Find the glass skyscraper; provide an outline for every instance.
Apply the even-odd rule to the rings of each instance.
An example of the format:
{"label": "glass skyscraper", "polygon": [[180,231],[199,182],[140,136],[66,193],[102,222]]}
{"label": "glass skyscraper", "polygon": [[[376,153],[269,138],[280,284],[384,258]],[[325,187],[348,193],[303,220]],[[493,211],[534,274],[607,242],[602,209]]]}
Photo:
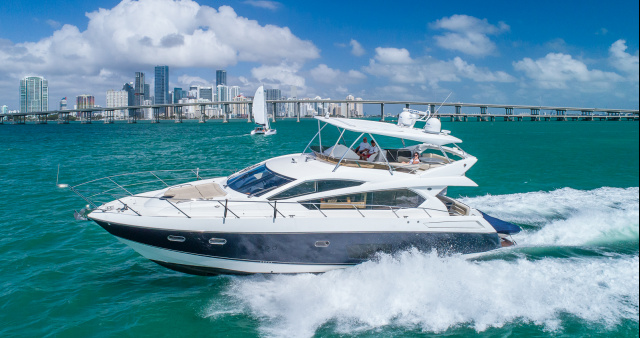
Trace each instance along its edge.
{"label": "glass skyscraper", "polygon": [[155,100],[155,104],[165,104],[172,103],[169,100],[169,66],[156,66],[155,69],[154,94]]}
{"label": "glass skyscraper", "polygon": [[41,77],[24,77],[20,83],[20,112],[25,113],[33,112],[48,111],[48,81]]}
{"label": "glass skyscraper", "polygon": [[224,70],[217,70],[216,73],[216,87],[220,85],[227,85],[226,71]]}
{"label": "glass skyscraper", "polygon": [[134,98],[134,105],[137,106],[141,106],[144,104],[144,100],[145,92],[144,93],[145,85],[145,74],[142,72],[136,72],[135,75]]}

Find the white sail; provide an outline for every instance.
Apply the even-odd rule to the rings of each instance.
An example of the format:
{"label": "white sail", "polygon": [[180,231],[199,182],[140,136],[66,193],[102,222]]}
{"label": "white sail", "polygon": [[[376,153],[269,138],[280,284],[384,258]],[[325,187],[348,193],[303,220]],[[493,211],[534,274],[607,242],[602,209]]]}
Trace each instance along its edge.
{"label": "white sail", "polygon": [[253,103],[253,111],[254,119],[256,124],[264,125],[267,130],[269,127],[269,123],[267,113],[266,104],[263,86],[260,86],[257,90],[254,96]]}

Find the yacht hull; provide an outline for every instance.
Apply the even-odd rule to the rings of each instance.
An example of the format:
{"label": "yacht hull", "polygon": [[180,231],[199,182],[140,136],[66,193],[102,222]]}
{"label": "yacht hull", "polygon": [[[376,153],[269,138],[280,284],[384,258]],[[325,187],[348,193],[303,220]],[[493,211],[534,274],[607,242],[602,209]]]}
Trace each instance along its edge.
{"label": "yacht hull", "polygon": [[487,251],[500,248],[500,239],[497,233],[433,232],[398,231],[394,232],[270,233],[240,233],[173,230],[134,226],[95,220],[100,226],[145,257],[161,265],[178,271],[200,275],[274,273],[318,273],[354,265],[373,258],[378,252],[393,253],[414,247],[424,251],[436,250],[442,254],[451,254],[456,253],[467,254]]}

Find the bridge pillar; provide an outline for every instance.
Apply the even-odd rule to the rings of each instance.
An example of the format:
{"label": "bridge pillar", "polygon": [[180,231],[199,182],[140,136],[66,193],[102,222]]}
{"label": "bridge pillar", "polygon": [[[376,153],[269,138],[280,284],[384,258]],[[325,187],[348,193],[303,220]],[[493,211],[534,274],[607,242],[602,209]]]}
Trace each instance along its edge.
{"label": "bridge pillar", "polygon": [[58,119],[57,123],[60,124],[69,124],[69,113],[59,113],[58,115]]}
{"label": "bridge pillar", "polygon": [[250,123],[252,122],[253,104],[252,102],[251,102],[247,104],[247,122]]}
{"label": "bridge pillar", "polygon": [[384,116],[384,103],[381,103],[381,110],[380,121],[383,122],[384,122],[385,117]]}
{"label": "bridge pillar", "polygon": [[177,106],[175,107],[174,108],[175,122],[173,123],[182,123],[183,117],[182,118],[183,110],[183,106]]}
{"label": "bridge pillar", "polygon": [[406,103],[408,104],[405,104],[405,107],[408,109],[410,109],[410,104]]}
{"label": "bridge pillar", "polygon": [[[299,102],[296,103],[296,108],[297,122],[300,122],[301,107],[301,103]],[[348,107],[348,102],[347,105]]]}
{"label": "bridge pillar", "polygon": [[128,109],[128,112],[127,123],[131,124],[133,123],[137,123],[137,119],[138,109],[134,108],[130,108],[132,109]]}
{"label": "bridge pillar", "polygon": [[153,107],[152,119],[151,123],[159,123],[159,107]]}
{"label": "bridge pillar", "polygon": [[566,121],[566,110],[558,109],[556,111],[557,119],[556,117],[557,121]]}
{"label": "bridge pillar", "polygon": [[461,106],[455,106],[455,114],[461,114]]}
{"label": "bridge pillar", "polygon": [[37,119],[36,124],[47,124],[47,120],[48,116],[47,114],[40,114],[36,115]]}
{"label": "bridge pillar", "polygon": [[539,115],[540,115],[539,110],[540,109],[534,108],[530,109],[531,121],[538,121],[540,120]]}
{"label": "bridge pillar", "polygon": [[92,122],[92,112],[90,111],[84,111],[82,112],[81,113],[81,124],[91,124]]}
{"label": "bridge pillar", "polygon": [[[200,105],[200,110],[199,123],[205,123],[206,121],[206,105]],[[225,116],[225,123],[226,121],[226,114]],[[225,111],[226,109],[226,104],[225,106]]]}
{"label": "bridge pillar", "polygon": [[113,124],[114,122],[114,110],[106,110],[105,113],[106,115],[104,119],[104,123],[107,124]]}
{"label": "bridge pillar", "polygon": [[[273,107],[272,122],[274,122],[275,124],[276,120],[277,110],[277,106],[276,102],[273,102]],[[268,119],[268,116],[267,117]]]}

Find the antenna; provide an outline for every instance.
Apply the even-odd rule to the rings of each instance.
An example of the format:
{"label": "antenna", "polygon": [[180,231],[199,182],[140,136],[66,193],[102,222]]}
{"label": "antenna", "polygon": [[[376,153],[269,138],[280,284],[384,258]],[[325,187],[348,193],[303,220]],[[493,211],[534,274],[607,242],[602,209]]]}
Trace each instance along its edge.
{"label": "antenna", "polygon": [[[436,110],[434,114],[432,115],[436,115],[437,114],[439,110],[442,106],[447,100],[451,95],[452,93],[451,91],[449,94]],[[425,120],[428,121],[432,116],[429,110],[429,117]]]}
{"label": "antenna", "polygon": [[435,114],[436,113],[437,114],[439,110],[442,106],[448,99],[451,96],[452,92],[449,93],[449,94],[436,110]]}

